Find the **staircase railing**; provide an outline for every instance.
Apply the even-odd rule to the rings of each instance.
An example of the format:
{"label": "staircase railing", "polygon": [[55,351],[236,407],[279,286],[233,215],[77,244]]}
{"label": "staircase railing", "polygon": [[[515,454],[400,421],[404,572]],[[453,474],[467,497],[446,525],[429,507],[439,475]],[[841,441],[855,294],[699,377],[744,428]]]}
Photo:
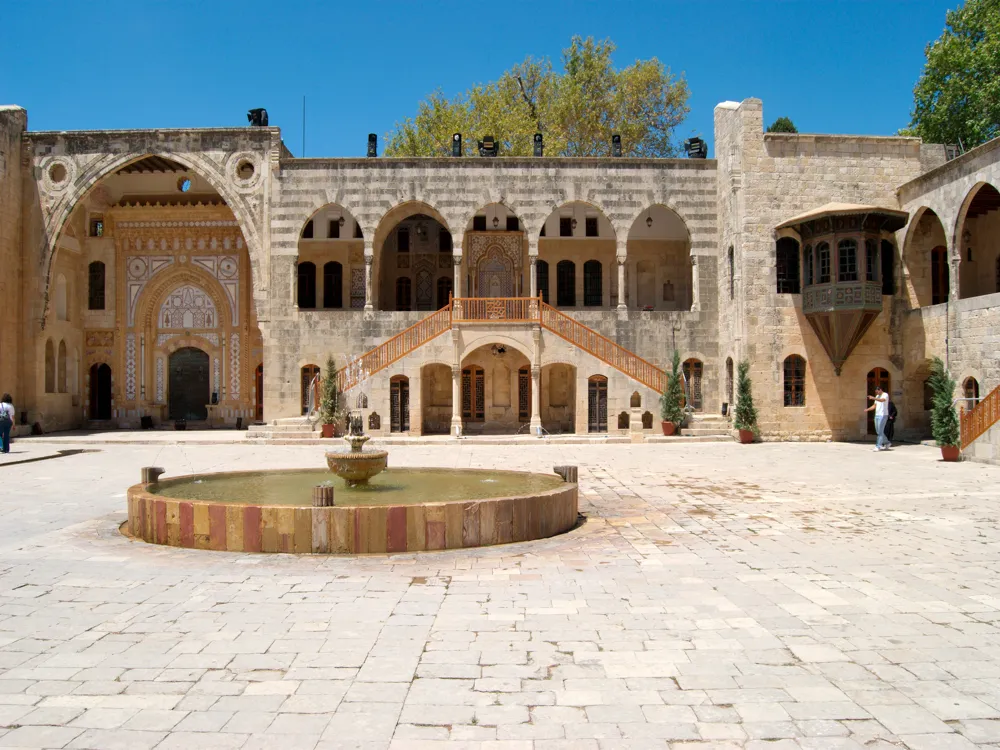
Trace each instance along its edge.
{"label": "staircase railing", "polygon": [[540,320],[542,326],[658,393],[662,393],[665,389],[667,375],[664,371],[571,317],[543,302],[539,302]]}
{"label": "staircase railing", "polygon": [[960,417],[961,433],[961,450],[965,451],[1000,419],[1000,386],[998,386],[970,410],[962,412]]}
{"label": "staircase railing", "polygon": [[339,391],[346,391],[377,372],[388,367],[409,353],[451,328],[451,317],[452,307],[451,302],[446,306],[428,316],[367,352],[341,369],[337,371],[338,387]]}
{"label": "staircase railing", "polygon": [[513,297],[511,298],[455,298],[452,316],[453,322],[471,323],[510,322],[539,322],[539,299],[533,298]]}

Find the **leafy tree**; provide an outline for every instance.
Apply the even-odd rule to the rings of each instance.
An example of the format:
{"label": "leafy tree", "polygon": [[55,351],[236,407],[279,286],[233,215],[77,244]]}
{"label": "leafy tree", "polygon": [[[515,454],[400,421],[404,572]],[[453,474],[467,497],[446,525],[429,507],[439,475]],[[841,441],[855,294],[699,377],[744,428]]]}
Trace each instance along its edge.
{"label": "leafy tree", "polygon": [[452,133],[463,133],[463,151],[467,156],[477,152],[477,142],[484,134],[496,137],[502,155],[525,156],[533,153],[533,134],[541,131],[547,156],[609,156],[612,132],[621,134],[623,155],[637,157],[669,157],[679,153],[673,134],[688,112],[689,89],[683,76],[675,78],[656,58],[640,60],[621,70],[614,68],[611,57],[616,48],[610,40],[596,41],[575,36],[562,56],[563,72],[556,72],[549,60],[529,57],[488,84],[479,84],[450,99],[438,90],[419,103],[416,115],[396,124],[395,130],[386,136],[386,156],[450,156]]}
{"label": "leafy tree", "polygon": [[679,425],[683,422],[684,416],[681,405],[683,401],[683,395],[681,383],[680,364],[680,354],[676,349],[673,354],[671,371],[667,377],[667,387],[660,399],[661,420]]}
{"label": "leafy tree", "polygon": [[767,129],[767,133],[797,133],[798,131],[790,118],[782,116],[773,122]]}
{"label": "leafy tree", "polygon": [[747,430],[757,433],[759,429],[757,423],[757,412],[753,402],[751,379],[749,373],[750,364],[748,360],[742,360],[738,366],[737,397],[737,402],[734,414],[734,428],[741,430]]}
{"label": "leafy tree", "polygon": [[960,429],[957,415],[953,400],[956,382],[949,374],[942,360],[938,357],[934,357],[932,361],[929,383],[933,395],[932,402],[931,423],[933,436],[938,446],[958,446],[960,442]]}
{"label": "leafy tree", "polygon": [[342,416],[339,394],[337,383],[335,360],[331,354],[327,359],[325,372],[326,376],[322,380],[322,389],[319,407],[319,419],[321,424],[336,424]]}
{"label": "leafy tree", "polygon": [[1000,4],[995,0],[967,0],[963,6],[946,14],[946,26],[940,38],[925,47],[926,62],[923,72],[914,89],[914,103],[910,127],[900,133],[918,136],[932,143],[961,143],[969,149],[1000,135]]}

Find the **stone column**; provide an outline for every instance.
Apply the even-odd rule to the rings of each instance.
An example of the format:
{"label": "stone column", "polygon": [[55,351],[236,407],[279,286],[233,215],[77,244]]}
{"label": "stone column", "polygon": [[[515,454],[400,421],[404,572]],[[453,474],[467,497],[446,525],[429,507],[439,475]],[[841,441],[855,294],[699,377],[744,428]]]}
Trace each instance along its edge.
{"label": "stone column", "polygon": [[366,240],[364,250],[365,274],[365,301],[364,308],[367,312],[373,310],[372,278],[374,254],[373,253],[373,246],[370,240]]}
{"label": "stone column", "polygon": [[627,258],[627,242],[619,240],[617,243],[616,254],[618,273],[618,293],[617,308],[620,312],[626,310],[625,295],[625,266]]}
{"label": "stone column", "polygon": [[461,366],[453,366],[452,369],[453,382],[452,397],[453,402],[452,407],[451,430],[451,435],[457,437],[462,434],[461,399]]}
{"label": "stone column", "polygon": [[541,367],[534,364],[531,368],[531,384],[529,429],[533,435],[541,436],[540,401],[540,375]]}
{"label": "stone column", "polygon": [[461,281],[461,272],[462,256],[459,254],[452,257],[454,269],[453,296],[457,298],[465,295],[462,294]]}
{"label": "stone column", "polygon": [[537,279],[537,256],[529,255],[530,278],[529,295],[532,298],[537,298],[538,294]]}

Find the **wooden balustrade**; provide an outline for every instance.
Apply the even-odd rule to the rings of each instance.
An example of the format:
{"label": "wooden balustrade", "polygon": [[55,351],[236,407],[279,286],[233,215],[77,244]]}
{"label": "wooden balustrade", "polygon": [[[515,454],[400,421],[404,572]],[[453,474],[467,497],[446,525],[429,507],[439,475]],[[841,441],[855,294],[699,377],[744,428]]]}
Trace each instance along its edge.
{"label": "wooden balustrade", "polygon": [[339,391],[346,391],[377,372],[384,369],[425,343],[451,328],[451,304],[435,312],[369,351],[337,372]]}
{"label": "wooden balustrade", "polygon": [[538,322],[539,317],[538,298],[512,297],[510,298],[455,298],[452,316],[454,322],[470,323],[513,322]]}
{"label": "wooden balustrade", "polygon": [[998,386],[969,411],[963,411],[961,415],[961,447],[963,451],[971,447],[972,443],[981,436],[1000,419],[1000,386]]}
{"label": "wooden balustrade", "polygon": [[542,326],[637,381],[659,393],[665,390],[667,373],[642,358],[567,315],[540,301],[540,320]]}

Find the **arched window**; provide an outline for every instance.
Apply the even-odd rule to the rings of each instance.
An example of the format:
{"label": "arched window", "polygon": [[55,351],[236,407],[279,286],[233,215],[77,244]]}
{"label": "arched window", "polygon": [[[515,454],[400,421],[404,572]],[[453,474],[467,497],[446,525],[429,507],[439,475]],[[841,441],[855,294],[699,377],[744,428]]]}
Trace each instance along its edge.
{"label": "arched window", "polygon": [[947,249],[943,246],[932,248],[931,256],[932,304],[942,304],[948,300],[949,293],[950,277],[947,256]]}
{"label": "arched window", "polygon": [[584,306],[601,306],[603,301],[602,290],[602,264],[596,260],[589,260],[584,263],[583,271],[584,277]]}
{"label": "arched window", "polygon": [[816,283],[821,284],[830,283],[831,277],[831,265],[830,248],[827,242],[822,242],[817,247],[817,279]]}
{"label": "arched window", "polygon": [[809,286],[813,284],[813,276],[814,262],[813,249],[811,245],[806,245],[803,254],[803,267],[804,285]]}
{"label": "arched window", "polygon": [[621,411],[618,416],[618,429],[622,429],[626,430],[629,429],[629,422],[630,420],[629,413],[625,411]]}
{"label": "arched window", "polygon": [[60,274],[57,278],[55,288],[55,305],[56,319],[62,321],[68,321],[68,294],[67,281],[64,275]]}
{"label": "arched window", "polygon": [[838,266],[839,270],[838,277],[839,282],[849,282],[858,280],[857,247],[857,242],[852,239],[845,239],[838,242]]}
{"label": "arched window", "polygon": [[697,411],[701,411],[703,407],[702,390],[703,363],[699,360],[693,358],[685,361],[682,367],[686,385],[686,396],[692,408]]}
{"label": "arched window", "polygon": [[564,260],[557,263],[557,306],[562,307],[572,307],[576,306],[575,290],[575,265],[574,261]]}
{"label": "arched window", "polygon": [[877,281],[879,269],[878,246],[875,240],[869,239],[865,241],[865,275],[866,281]]}
{"label": "arched window", "polygon": [[317,365],[309,364],[302,367],[300,373],[300,377],[301,411],[303,415],[309,414],[310,410],[318,405],[318,393],[313,381],[320,373],[320,369]]}
{"label": "arched window", "polygon": [[440,277],[437,281],[437,309],[441,309],[448,305],[450,296],[453,290],[453,280],[449,277]]}
{"label": "arched window", "polygon": [[59,343],[57,355],[57,389],[59,393],[67,393],[67,349],[64,339]]}
{"label": "arched window", "polygon": [[335,261],[324,263],[323,272],[323,308],[339,309],[343,307],[343,271],[342,264]]}
{"label": "arched window", "polygon": [[791,355],[784,360],[784,407],[798,407],[805,406],[805,361],[800,355]]}
{"label": "arched window", "polygon": [[734,299],[735,283],[735,272],[734,251],[734,247],[730,246],[728,250],[729,289],[730,299]]}
{"label": "arched window", "polygon": [[55,393],[56,373],[55,350],[52,340],[48,339],[45,345],[45,393]]}
{"label": "arched window", "polygon": [[799,244],[794,238],[784,237],[777,240],[776,247],[777,293],[781,294],[794,293],[800,293]]}
{"label": "arched window", "polygon": [[973,377],[969,376],[963,383],[964,396],[966,400],[963,405],[966,410],[970,410],[978,403],[980,390],[978,381]]}
{"label": "arched window", "polygon": [[649,411],[644,411],[641,416],[642,425],[643,429],[652,429],[653,423],[653,414]]}
{"label": "arched window", "polygon": [[100,261],[92,261],[88,267],[88,309],[93,310],[105,310],[105,264]]}
{"label": "arched window", "polygon": [[299,308],[312,309],[316,308],[316,268],[314,263],[310,262],[302,262],[298,264],[297,274],[298,278],[297,301]]}
{"label": "arched window", "polygon": [[883,295],[895,295],[894,267],[895,255],[893,243],[887,240],[881,240],[881,265],[882,291]]}
{"label": "arched window", "polygon": [[407,311],[411,309],[412,303],[412,287],[411,280],[407,277],[399,277],[396,281],[395,293],[396,311]]}
{"label": "arched window", "polygon": [[539,259],[536,263],[536,277],[537,291],[541,296],[544,303],[549,303],[549,265],[546,261]]}

